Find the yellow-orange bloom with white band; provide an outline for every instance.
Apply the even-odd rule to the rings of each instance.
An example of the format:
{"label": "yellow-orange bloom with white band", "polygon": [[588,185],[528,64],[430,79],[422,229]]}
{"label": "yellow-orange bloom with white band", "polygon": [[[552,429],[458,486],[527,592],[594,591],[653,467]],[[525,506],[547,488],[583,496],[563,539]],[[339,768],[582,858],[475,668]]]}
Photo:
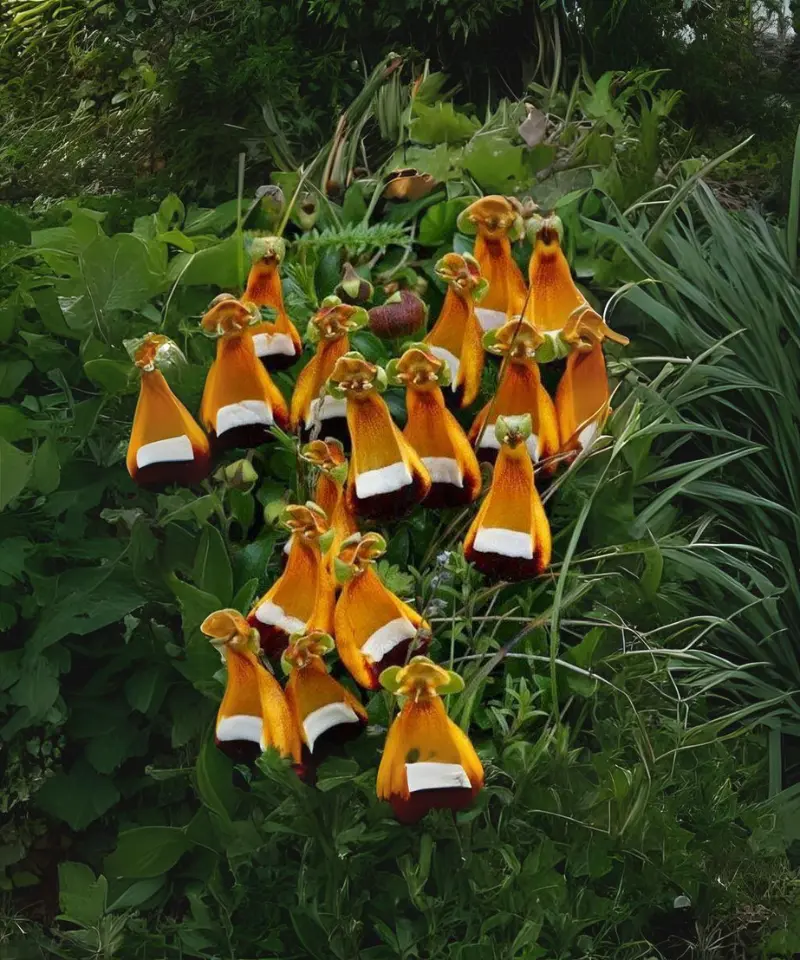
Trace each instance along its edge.
{"label": "yellow-orange bloom with white band", "polygon": [[151,333],[142,338],[124,343],[141,375],[139,396],[133,421],[126,462],[129,474],[139,486],[157,489],[173,483],[188,485],[197,484],[207,476],[211,461],[208,437],[171,389],[161,370],[174,361],[184,359],[176,345],[163,335]]}
{"label": "yellow-orange bloom with white band", "polygon": [[449,371],[445,362],[433,354],[430,347],[424,343],[410,345],[398,360],[391,361],[387,368],[388,382],[406,387],[407,424],[403,434],[421,458],[431,477],[432,486],[423,504],[428,507],[442,507],[462,505],[473,502],[480,492],[481,484],[480,468],[474,452],[460,424],[446,407],[441,387],[449,384]]}
{"label": "yellow-orange bloom with white band", "polygon": [[[501,446],[495,435],[495,424],[498,416],[517,416],[527,414],[531,416],[532,432],[525,445],[534,464],[553,456],[559,452],[559,433],[555,407],[542,383],[538,364],[535,359],[536,351],[543,341],[543,335],[524,319],[517,317],[499,329],[486,334],[484,341],[487,350],[507,359],[503,367],[502,378],[494,398],[477,414],[469,435],[472,445],[478,444],[479,459],[494,461]],[[486,420],[491,414],[492,422],[487,424]]]}
{"label": "yellow-orange bloom with white band", "polygon": [[452,390],[461,407],[465,407],[474,402],[478,394],[485,359],[482,343],[482,330],[475,312],[475,305],[486,293],[487,283],[482,277],[477,259],[467,254],[448,253],[435,266],[436,274],[449,286],[437,321],[424,340],[434,354],[448,364]]}
{"label": "yellow-orange bloom with white band", "polygon": [[500,195],[492,195],[481,198],[470,205],[458,217],[458,227],[461,232],[469,234],[477,233],[474,248],[474,256],[480,267],[481,274],[488,283],[488,291],[475,312],[482,329],[486,331],[501,327],[512,317],[521,313],[527,294],[526,284],[521,271],[511,254],[511,243],[524,237],[524,225],[518,201]]}
{"label": "yellow-orange bloom with white band", "polygon": [[346,417],[346,401],[330,395],[326,390],[327,382],[338,360],[350,350],[349,335],[367,323],[369,314],[363,308],[342,303],[338,297],[330,296],[324,300],[319,310],[310,318],[306,334],[307,338],[316,345],[315,355],[299,374],[291,401],[291,425],[293,430],[309,432],[318,424],[326,436],[333,436],[342,441],[349,441]]}
{"label": "yellow-orange bloom with white band", "polygon": [[285,309],[280,274],[280,266],[285,256],[285,241],[278,237],[257,237],[250,243],[251,268],[249,272],[246,289],[241,299],[243,303],[257,307],[267,306],[277,313],[274,321],[261,320],[254,325],[252,332],[254,353],[266,367],[273,370],[283,369],[292,365],[302,352],[300,337]]}
{"label": "yellow-orange bloom with white band", "polygon": [[399,516],[423,500],[430,490],[431,478],[420,458],[392,420],[388,407],[380,395],[387,385],[386,373],[382,368],[366,361],[361,354],[351,351],[337,361],[329,380],[328,390],[337,398],[346,399],[348,427],[352,448],[346,495],[354,514],[376,517]]}
{"label": "yellow-orange bloom with white band", "polygon": [[292,758],[297,765],[301,759],[300,735],[283,691],[274,676],[265,669],[258,657],[259,635],[237,610],[224,609],[207,616],[200,629],[220,652],[227,668],[227,679],[225,693],[218,711],[215,732],[216,744],[235,760],[251,759],[261,751],[274,747],[281,756]]}
{"label": "yellow-orange bloom with white band", "polygon": [[442,695],[460,692],[465,685],[458,675],[439,666],[426,657],[417,655],[405,667],[391,667],[381,674],[381,684],[402,699],[402,706],[388,733],[377,777],[377,797],[391,803],[396,817],[403,822],[415,822],[433,808],[460,810],[470,805],[483,786],[484,774],[482,765],[469,738],[446,714]]}
{"label": "yellow-orange bloom with white band", "polygon": [[332,631],[335,599],[335,586],[329,565],[323,558],[333,536],[324,511],[312,501],[303,505],[290,505],[285,508],[282,518],[283,525],[291,532],[292,540],[286,567],[279,578],[261,599],[257,601],[247,618],[249,624],[258,631],[263,651],[270,657],[278,655],[287,645],[291,634],[316,629],[328,632]]}
{"label": "yellow-orange bloom with white band", "polygon": [[229,294],[222,294],[215,298],[201,322],[202,328],[207,335],[217,337],[216,357],[207,374],[200,410],[201,421],[213,439],[215,446],[222,449],[239,446],[254,447],[270,439],[270,429],[274,424],[285,430],[288,425],[288,410],[285,400],[254,353],[250,327],[255,319],[254,308],[244,304]]}
{"label": "yellow-orange bloom with white band", "polygon": [[378,689],[380,671],[391,665],[404,664],[411,651],[424,652],[430,641],[430,626],[419,614],[384,586],[374,567],[375,563],[386,550],[386,541],[377,533],[353,534],[344,542],[334,563],[337,579],[343,585],[335,610],[334,634],[339,657],[356,682],[366,689]]}
{"label": "yellow-orange bloom with white band", "polygon": [[314,501],[325,511],[333,537],[327,552],[331,566],[341,544],[346,538],[358,531],[356,519],[349,505],[344,489],[348,471],[348,463],[341,443],[335,437],[309,442],[301,450],[301,458],[319,469],[314,491]]}
{"label": "yellow-orange bloom with white band", "polygon": [[464,548],[466,557],[482,572],[497,579],[520,580],[542,573],[549,564],[551,555],[551,537],[549,523],[534,483],[533,467],[526,445],[531,433],[531,417],[527,415],[512,417],[498,417],[495,429],[499,450],[490,488],[465,538]]}
{"label": "yellow-orange bloom with white band", "polygon": [[302,738],[303,743],[311,758],[318,760],[329,748],[358,736],[367,723],[367,712],[359,700],[329,674],[323,658],[334,646],[333,637],[321,631],[293,635],[282,657],[282,665],[288,677],[285,693],[291,711]]}

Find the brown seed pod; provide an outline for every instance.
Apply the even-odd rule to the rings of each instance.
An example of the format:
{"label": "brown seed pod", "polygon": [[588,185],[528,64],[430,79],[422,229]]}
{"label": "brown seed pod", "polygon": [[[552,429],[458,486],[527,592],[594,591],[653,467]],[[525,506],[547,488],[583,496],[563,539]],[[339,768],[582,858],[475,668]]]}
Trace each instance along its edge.
{"label": "brown seed pod", "polygon": [[396,339],[413,335],[425,324],[427,317],[427,307],[417,295],[408,290],[403,289],[396,292],[381,306],[373,307],[369,312],[369,328],[374,334],[383,339]]}

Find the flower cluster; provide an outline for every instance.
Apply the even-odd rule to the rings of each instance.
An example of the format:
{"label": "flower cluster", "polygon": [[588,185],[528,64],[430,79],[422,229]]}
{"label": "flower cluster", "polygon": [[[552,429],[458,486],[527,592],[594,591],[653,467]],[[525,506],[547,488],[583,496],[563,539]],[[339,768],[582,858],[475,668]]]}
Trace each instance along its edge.
{"label": "flower cluster", "polygon": [[[483,783],[483,769],[466,735],[448,719],[440,695],[460,689],[460,679],[423,656],[432,638],[427,621],[383,585],[374,564],[387,547],[382,535],[358,529],[367,520],[399,517],[421,503],[425,508],[464,507],[482,499],[462,544],[466,558],[487,576],[517,581],[544,573],[551,560],[551,532],[534,477],[548,478],[563,463],[591,445],[609,414],[610,395],[603,348],[606,338],[624,345],[628,340],[610,329],[577,289],[561,246],[563,229],[558,216],[544,216],[511,198],[490,195],[471,204],[459,217],[460,231],[475,234],[474,255],[447,253],[434,267],[447,292],[435,323],[425,332],[424,310],[414,312],[415,337],[385,369],[351,349],[350,335],[374,319],[362,306],[328,296],[308,323],[307,336],[315,351],[298,375],[289,405],[269,373],[293,364],[302,354],[300,338],[284,307],[279,269],[286,252],[282,238],[258,238],[251,243],[252,266],[243,296],[218,295],[200,322],[203,332],[217,339],[216,357],[207,374],[198,423],[174,395],[160,370],[181,356],[168,339],[154,333],[126,345],[142,377],[126,465],[137,484],[198,483],[210,470],[213,453],[232,447],[254,447],[268,440],[275,426],[298,434],[301,456],[318,471],[312,502],[287,506],[281,519],[289,534],[284,571],[245,617],[235,610],[217,611],[202,626],[227,663],[227,686],[217,721],[217,743],[238,754],[273,747],[305,772],[330,744],[359,734],[368,715],[358,698],[327,672],[323,657],[334,648],[353,681],[368,691],[384,686],[401,697],[402,709],[389,730],[378,778],[378,795],[390,801],[400,819],[414,819],[433,806],[458,808],[470,802]],[[501,358],[498,387],[465,430],[453,412],[477,401],[487,355]],[[398,428],[382,395],[389,386],[404,389],[408,421]],[[511,253],[512,243],[527,234],[533,245],[527,284]],[[355,301],[373,290],[349,268],[338,292]],[[553,400],[542,382],[540,364],[566,360]],[[264,662],[280,658],[288,677],[284,691]],[[490,484],[484,492],[480,460],[493,464]]]}

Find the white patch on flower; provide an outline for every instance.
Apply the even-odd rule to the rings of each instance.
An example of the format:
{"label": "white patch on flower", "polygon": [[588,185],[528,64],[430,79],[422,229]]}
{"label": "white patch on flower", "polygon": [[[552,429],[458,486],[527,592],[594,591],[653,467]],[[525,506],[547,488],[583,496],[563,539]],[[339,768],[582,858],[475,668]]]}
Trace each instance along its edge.
{"label": "white patch on flower", "polygon": [[422,462],[429,472],[432,482],[447,483],[459,488],[463,488],[463,475],[456,459],[444,457],[422,457]]}
{"label": "white patch on flower", "polygon": [[473,549],[478,552],[487,553],[493,553],[512,558],[533,559],[533,540],[529,533],[501,528],[482,528],[478,532],[473,543]]}
{"label": "white patch on flower", "polygon": [[595,420],[582,428],[578,434],[577,441],[582,449],[588,448],[594,441],[600,432],[599,425]]}
{"label": "white patch on flower", "polygon": [[429,344],[427,349],[439,359],[447,363],[449,369],[451,380],[451,388],[454,392],[457,388],[457,381],[460,369],[460,359],[445,348]]}
{"label": "white patch on flower", "polygon": [[342,724],[359,722],[359,717],[351,707],[343,702],[334,702],[326,705],[308,714],[303,722],[303,728],[309,751],[313,753],[314,745],[318,737],[333,727]]}
{"label": "white patch on flower", "polygon": [[413,638],[416,633],[416,628],[406,617],[399,617],[386,623],[369,637],[361,648],[361,653],[369,657],[373,663],[377,663],[400,644]]}
{"label": "white patch on flower", "polygon": [[288,634],[304,631],[306,626],[305,622],[286,613],[282,607],[270,601],[264,601],[257,607],[255,617],[263,624],[277,627]]}
{"label": "white patch on flower", "polygon": [[262,718],[250,715],[234,715],[218,720],[216,727],[216,739],[221,742],[236,741],[241,740],[261,744],[262,726]]}
{"label": "white patch on flower", "polygon": [[506,323],[508,318],[506,312],[482,307],[475,307],[475,314],[484,332],[502,327]]}
{"label": "white patch on flower", "polygon": [[421,761],[405,764],[409,792],[413,793],[421,790],[462,788],[471,789],[471,784],[464,768],[460,764]]}
{"label": "white patch on flower", "polygon": [[296,352],[295,345],[290,336],[283,333],[259,333],[252,336],[256,356],[261,357],[275,355],[279,355],[294,356]]}
{"label": "white patch on flower", "polygon": [[402,460],[390,465],[358,474],[356,478],[356,494],[358,498],[362,499],[399,490],[413,482],[413,478],[409,468]]}
{"label": "white patch on flower", "polygon": [[185,462],[194,460],[194,455],[190,439],[186,434],[144,444],[138,450],[136,456],[137,468],[141,469],[152,464],[174,462]]}
{"label": "white patch on flower", "polygon": [[315,421],[322,420],[345,417],[347,410],[347,402],[343,399],[338,399],[326,394],[322,399],[316,398],[311,401],[308,415],[305,420],[305,424],[306,428],[310,428]]}
{"label": "white patch on flower", "polygon": [[243,400],[238,403],[230,404],[219,408],[216,419],[216,432],[217,436],[237,427],[256,424],[271,426],[274,422],[272,410],[269,404],[261,400]]}

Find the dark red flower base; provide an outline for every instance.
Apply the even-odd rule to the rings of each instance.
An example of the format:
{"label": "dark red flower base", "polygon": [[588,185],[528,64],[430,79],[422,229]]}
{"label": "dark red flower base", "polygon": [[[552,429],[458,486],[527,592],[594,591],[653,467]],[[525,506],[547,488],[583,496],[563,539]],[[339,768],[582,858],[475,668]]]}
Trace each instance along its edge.
{"label": "dark red flower base", "polygon": [[215,740],[216,746],[222,752],[234,763],[252,765],[261,754],[261,749],[260,745],[251,741],[243,740],[233,740],[225,741]]}
{"label": "dark red flower base", "polygon": [[494,580],[520,581],[534,578],[544,571],[539,555],[535,553],[533,559],[513,558],[496,553],[476,551],[471,549],[466,552],[466,559],[474,565],[481,573]]}
{"label": "dark red flower base", "polygon": [[143,468],[137,468],[132,475],[132,479],[140,487],[157,492],[163,491],[167,487],[174,484],[182,486],[193,486],[198,484],[208,476],[211,468],[211,456],[205,452],[193,447],[194,459],[190,461],[182,461],[155,463]]}
{"label": "dark red flower base", "polygon": [[237,448],[243,448],[252,449],[274,440],[270,427],[262,424],[250,424],[236,427],[226,431],[221,436],[211,433],[212,448],[215,453]]}
{"label": "dark red flower base", "polygon": [[429,493],[423,502],[425,507],[432,508],[451,508],[468,505],[476,499],[480,491],[480,483],[472,483],[466,482],[464,486],[460,488],[446,482],[434,482]]}
{"label": "dark red flower base", "polygon": [[[338,440],[343,444],[345,451],[349,451],[351,444],[349,432],[346,417],[333,417],[324,419],[321,423],[321,428],[315,439],[324,440],[330,438]],[[300,432],[302,444],[308,443],[311,439],[312,429],[306,429],[303,425]]]}
{"label": "dark red flower base", "polygon": [[258,631],[262,650],[265,655],[271,659],[279,657],[288,645],[289,637],[285,631],[272,625],[265,624],[258,620],[254,613],[247,617],[247,623]]}
{"label": "dark red flower base", "polygon": [[267,355],[258,358],[266,370],[270,373],[278,372],[286,370],[292,367],[297,361],[302,353],[297,353],[292,356],[285,354],[277,354]]}
{"label": "dark red flower base", "polygon": [[[309,751],[307,746],[303,744],[302,758],[304,770],[315,774],[315,767],[330,756],[340,753],[344,745],[357,739],[362,733],[366,727],[366,721],[360,720],[356,723],[341,723],[327,730],[316,739],[313,754]],[[309,777],[307,772],[304,778],[308,783]]]}
{"label": "dark red flower base", "polygon": [[390,519],[402,517],[407,514],[423,500],[424,482],[415,474],[412,483],[398,490],[365,498],[359,498],[354,491],[350,494],[352,506],[356,515],[376,519]]}
{"label": "dark red flower base", "polygon": [[401,822],[408,824],[416,822],[432,809],[449,809],[455,812],[462,810],[470,806],[478,792],[464,787],[454,787],[417,791],[411,794],[407,800],[401,797],[391,797],[391,803],[395,817]]}

